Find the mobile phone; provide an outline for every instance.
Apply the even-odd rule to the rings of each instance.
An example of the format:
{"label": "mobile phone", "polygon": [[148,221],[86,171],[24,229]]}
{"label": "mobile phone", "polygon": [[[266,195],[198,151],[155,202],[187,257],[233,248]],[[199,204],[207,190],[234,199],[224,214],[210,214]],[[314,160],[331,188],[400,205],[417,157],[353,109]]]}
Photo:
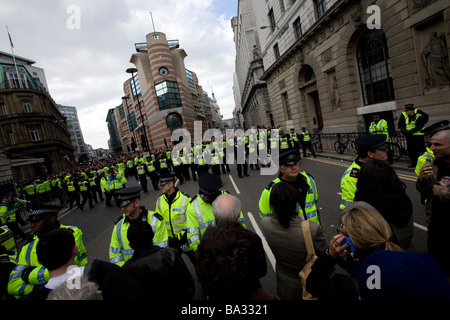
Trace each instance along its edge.
{"label": "mobile phone", "polygon": [[433,166],[434,160],[434,158],[426,158],[425,163],[425,165]]}
{"label": "mobile phone", "polygon": [[351,240],[349,236],[345,237],[343,241],[341,242],[341,246],[345,245],[347,242],[349,245],[349,246],[346,250],[350,252],[350,253],[354,253],[355,252],[355,248],[354,245]]}

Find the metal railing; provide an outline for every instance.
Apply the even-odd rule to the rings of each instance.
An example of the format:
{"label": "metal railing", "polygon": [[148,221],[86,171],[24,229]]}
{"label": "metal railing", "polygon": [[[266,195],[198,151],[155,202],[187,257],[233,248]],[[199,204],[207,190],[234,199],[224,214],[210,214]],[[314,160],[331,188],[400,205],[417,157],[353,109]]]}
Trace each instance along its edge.
{"label": "metal railing", "polygon": [[[354,141],[360,136],[369,134],[366,132],[361,132],[341,133],[337,133],[317,134],[312,135],[312,142],[317,152],[330,152],[351,155],[356,155],[356,149],[354,146]],[[391,145],[400,147],[401,152],[398,157],[407,156],[407,148],[406,137],[397,131],[389,132],[389,137]],[[347,144],[345,148],[339,150],[343,152],[336,151],[336,145],[339,140],[342,144]]]}

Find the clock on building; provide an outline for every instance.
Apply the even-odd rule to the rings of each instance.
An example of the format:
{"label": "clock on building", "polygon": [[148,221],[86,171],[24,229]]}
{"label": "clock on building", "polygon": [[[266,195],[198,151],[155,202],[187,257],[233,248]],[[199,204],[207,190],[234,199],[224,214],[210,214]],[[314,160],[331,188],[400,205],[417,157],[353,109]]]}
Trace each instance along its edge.
{"label": "clock on building", "polygon": [[159,74],[162,76],[167,76],[169,72],[169,71],[166,67],[163,67],[159,68]]}

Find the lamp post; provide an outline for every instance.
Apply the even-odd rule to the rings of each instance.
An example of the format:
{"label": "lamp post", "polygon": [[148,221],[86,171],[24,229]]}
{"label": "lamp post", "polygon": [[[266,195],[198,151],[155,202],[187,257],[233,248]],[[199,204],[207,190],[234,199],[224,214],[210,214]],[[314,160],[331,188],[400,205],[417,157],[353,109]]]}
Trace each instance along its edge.
{"label": "lamp post", "polygon": [[[136,95],[136,98],[138,102],[139,111],[140,113],[141,121],[144,131],[144,142],[146,150],[144,151],[150,152],[147,140],[147,136],[146,129],[144,122],[144,119],[142,114],[140,101],[138,95]],[[136,84],[135,82],[134,75],[138,70],[135,68],[128,68],[126,71],[126,72],[131,74],[132,75],[132,79],[134,86],[134,88],[136,88]]]}

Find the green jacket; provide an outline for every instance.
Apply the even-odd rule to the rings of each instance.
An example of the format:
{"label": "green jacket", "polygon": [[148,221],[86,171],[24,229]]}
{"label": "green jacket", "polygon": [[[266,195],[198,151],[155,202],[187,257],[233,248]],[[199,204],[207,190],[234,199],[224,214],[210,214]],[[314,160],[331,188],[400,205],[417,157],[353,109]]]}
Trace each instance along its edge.
{"label": "green jacket", "polygon": [[[28,295],[33,289],[35,285],[39,285],[47,283],[49,279],[49,271],[37,261],[36,246],[39,240],[38,236],[34,236],[32,240],[23,247],[20,253],[18,262],[17,264],[11,273],[8,284],[8,293],[18,298]],[[87,254],[82,239],[82,232],[79,228],[72,226],[65,226],[60,224],[59,228],[68,228],[74,231],[75,242],[78,247],[78,251],[75,257],[75,262],[77,266],[85,266],[87,263]]]}
{"label": "green jacket", "polygon": [[[320,224],[318,213],[316,205],[318,201],[318,194],[316,185],[314,180],[312,176],[305,172],[301,172],[300,174],[304,176],[309,186],[309,190],[305,199],[305,213],[299,204],[297,207],[297,211],[299,216],[303,219],[306,214],[307,219],[314,221]],[[259,202],[259,213],[261,218],[273,216],[273,211],[270,205],[270,196],[273,185],[282,181],[280,178],[277,178],[270,183],[266,187],[262,192]]]}
{"label": "green jacket", "polygon": [[[129,219],[124,216],[118,221],[114,227],[111,238],[109,252],[110,262],[115,264],[121,266],[133,256],[134,251],[130,246],[127,237],[127,232],[130,225]],[[168,247],[168,234],[164,222],[163,217],[153,211],[147,210],[143,207],[141,207],[142,211],[148,214],[141,214],[139,218],[143,221],[147,221],[151,226],[154,233],[153,244],[162,247]]]}
{"label": "green jacket", "polygon": [[172,202],[169,205],[166,195],[162,195],[157,199],[156,204],[156,212],[160,214],[164,219],[165,224],[167,229],[168,236],[172,238],[176,237],[180,240],[183,235],[186,231],[186,210],[187,206],[192,199],[187,195],[178,190],[177,189],[176,195]]}
{"label": "green jacket", "polygon": [[[201,197],[197,195],[189,204],[186,211],[187,224],[186,222],[187,230],[188,246],[185,251],[189,251],[192,250],[196,251],[202,237],[206,230],[210,226],[214,226],[216,223],[214,215],[212,211],[212,205],[203,201]],[[245,220],[242,211],[240,214],[239,222],[246,228]],[[222,193],[226,193],[228,192],[222,189]]]}
{"label": "green jacket", "polygon": [[341,178],[341,182],[340,185],[342,194],[341,199],[340,209],[342,210],[346,208],[349,204],[354,202],[355,192],[356,192],[357,176],[361,167],[362,163],[356,159],[345,172]]}

